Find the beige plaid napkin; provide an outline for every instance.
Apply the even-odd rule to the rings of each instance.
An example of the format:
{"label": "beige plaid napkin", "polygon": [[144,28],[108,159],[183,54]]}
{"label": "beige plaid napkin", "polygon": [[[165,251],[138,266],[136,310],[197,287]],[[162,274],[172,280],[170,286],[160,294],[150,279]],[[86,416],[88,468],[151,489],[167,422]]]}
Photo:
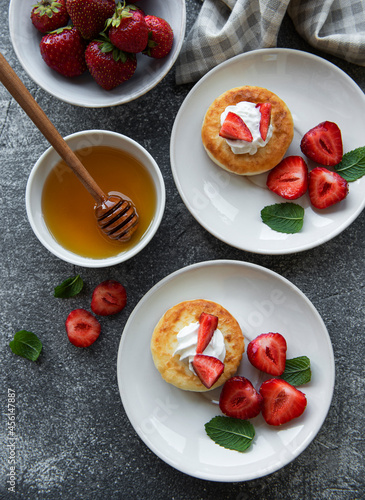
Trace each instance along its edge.
{"label": "beige plaid napkin", "polygon": [[278,32],[286,11],[292,19],[298,33],[313,47],[365,67],[365,0],[205,0],[195,23],[187,36],[176,64],[176,80],[177,84],[195,82],[216,65],[234,56],[251,50],[276,46]]}

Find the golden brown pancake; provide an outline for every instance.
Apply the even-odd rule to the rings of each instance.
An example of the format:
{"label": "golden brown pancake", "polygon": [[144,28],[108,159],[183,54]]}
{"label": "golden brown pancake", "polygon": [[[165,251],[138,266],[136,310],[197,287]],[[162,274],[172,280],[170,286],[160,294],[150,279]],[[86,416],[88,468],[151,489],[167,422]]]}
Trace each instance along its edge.
{"label": "golden brown pancake", "polygon": [[[292,116],[286,104],[274,93],[264,88],[253,86],[244,86],[228,90],[214,100],[208,109],[204,118],[201,134],[204,147],[209,157],[222,168],[239,175],[253,175],[265,172],[273,168],[280,162],[292,141],[294,132]],[[273,134],[266,146],[259,148],[253,156],[248,153],[234,154],[224,138],[218,136],[221,126],[220,117],[227,106],[234,105],[242,101],[257,103],[270,102],[272,106],[271,111],[271,123],[273,127]]]}
{"label": "golden brown pancake", "polygon": [[[154,330],[151,342],[151,350],[154,363],[165,381],[183,390],[203,392],[218,387],[236,373],[244,351],[244,338],[240,327],[237,321],[227,310],[217,303],[201,299],[180,302],[168,310],[159,321]],[[188,361],[181,361],[179,354],[173,354],[178,345],[177,335],[182,328],[190,324],[198,321],[202,312],[218,316],[218,329],[223,333],[226,351],[224,362],[224,372],[215,384],[209,389],[204,386],[198,377],[189,369]]]}

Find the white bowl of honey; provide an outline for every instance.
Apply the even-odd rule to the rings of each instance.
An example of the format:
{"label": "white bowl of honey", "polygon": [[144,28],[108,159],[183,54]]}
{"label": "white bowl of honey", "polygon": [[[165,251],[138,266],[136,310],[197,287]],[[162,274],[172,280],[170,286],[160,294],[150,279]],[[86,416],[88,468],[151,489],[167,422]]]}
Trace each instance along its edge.
{"label": "white bowl of honey", "polygon": [[130,138],[114,132],[97,130],[87,130],[64,137],[66,141],[101,188],[108,194],[122,194],[124,198],[133,200],[139,215],[139,226],[128,242],[112,241],[98,227],[94,209],[95,201],[76,176],[60,157],[52,147],[46,150],[34,166],[30,174],[26,189],[26,209],[30,224],[39,241],[53,254],[63,260],[78,266],[98,268],[112,266],[128,260],[142,250],[154,236],[160,224],[165,206],[165,186],[159,167],[149,152],[138,143]]}

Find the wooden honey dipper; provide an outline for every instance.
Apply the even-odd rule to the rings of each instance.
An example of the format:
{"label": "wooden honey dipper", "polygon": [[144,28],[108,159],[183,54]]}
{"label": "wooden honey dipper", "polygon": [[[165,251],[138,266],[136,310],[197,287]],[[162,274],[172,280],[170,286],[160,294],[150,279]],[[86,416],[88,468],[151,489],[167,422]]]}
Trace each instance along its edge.
{"label": "wooden honey dipper", "polygon": [[128,241],[138,226],[139,217],[133,203],[116,194],[106,195],[98,185],[60,134],[0,52],[0,81],[14,98],[60,156],[77,176],[84,186],[97,202],[94,207],[98,225],[104,234],[106,234],[109,238],[123,242]]}

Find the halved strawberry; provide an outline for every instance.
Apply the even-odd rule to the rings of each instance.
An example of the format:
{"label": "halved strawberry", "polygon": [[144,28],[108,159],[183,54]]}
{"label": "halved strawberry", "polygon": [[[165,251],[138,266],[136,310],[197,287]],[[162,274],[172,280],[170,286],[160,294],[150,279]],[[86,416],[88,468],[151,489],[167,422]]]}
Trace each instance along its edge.
{"label": "halved strawberry", "polygon": [[211,340],[216,329],[218,324],[218,317],[204,312],[200,316],[199,321],[200,325],[199,326],[197,344],[196,353],[199,354],[203,353],[203,352],[208,345]]}
{"label": "halved strawberry", "polygon": [[302,415],[306,407],[307,403],[305,394],[294,387],[287,382],[281,379],[271,379],[262,383],[260,389],[260,393],[263,398],[262,414],[265,420],[268,424],[277,426],[289,422],[289,421]]}
{"label": "halved strawberry", "polygon": [[202,354],[196,354],[192,362],[192,365],[197,375],[205,387],[210,388],[214,385],[222,374],[224,370],[224,364],[217,358],[211,356],[207,356]]}
{"label": "halved strawberry", "polygon": [[222,125],[220,131],[218,135],[226,139],[239,140],[243,140],[248,142],[252,142],[253,138],[251,133],[249,129],[241,117],[236,114],[229,111]]}
{"label": "halved strawberry", "polygon": [[337,164],[342,160],[343,152],[343,148],[341,132],[338,126],[334,122],[325,121],[308,131],[302,138],[300,147],[304,154],[313,161],[322,165],[333,166]]}
{"label": "halved strawberry", "polygon": [[69,313],[65,323],[67,335],[70,342],[77,347],[87,347],[94,343],[100,334],[101,328],[100,324],[96,318],[88,311],[84,309],[75,309]]}
{"label": "halved strawberry", "polygon": [[247,355],[249,360],[253,366],[262,371],[271,375],[279,376],[284,372],[285,368],[287,344],[285,338],[279,333],[274,333],[270,332],[270,333],[261,334],[249,343],[247,349]]}
{"label": "halved strawberry", "polygon": [[260,134],[263,140],[265,141],[267,137],[267,133],[270,125],[271,119],[271,107],[272,107],[271,103],[259,103],[255,105],[260,109],[261,116],[260,121]]}
{"label": "halved strawberry", "polygon": [[335,172],[330,171],[324,167],[316,167],[310,172],[308,188],[310,200],[313,206],[319,209],[323,209],[333,205],[343,200],[348,195],[348,182]]}
{"label": "halved strawberry", "polygon": [[308,185],[308,169],[306,164],[302,157],[298,156],[288,156],[282,160],[279,164],[270,171],[267,178],[267,187],[273,192],[286,199],[293,200],[299,198],[307,191]]}
{"label": "halved strawberry", "polygon": [[248,419],[256,417],[261,412],[263,398],[255,389],[250,381],[244,377],[240,376],[234,376],[225,382],[220,395],[219,406],[222,412],[226,415],[230,417],[244,419]]}
{"label": "halved strawberry", "polygon": [[92,295],[91,308],[94,313],[98,315],[105,316],[115,314],[121,311],[125,307],[127,299],[126,290],[122,284],[115,280],[106,280],[98,285],[94,290]]}

